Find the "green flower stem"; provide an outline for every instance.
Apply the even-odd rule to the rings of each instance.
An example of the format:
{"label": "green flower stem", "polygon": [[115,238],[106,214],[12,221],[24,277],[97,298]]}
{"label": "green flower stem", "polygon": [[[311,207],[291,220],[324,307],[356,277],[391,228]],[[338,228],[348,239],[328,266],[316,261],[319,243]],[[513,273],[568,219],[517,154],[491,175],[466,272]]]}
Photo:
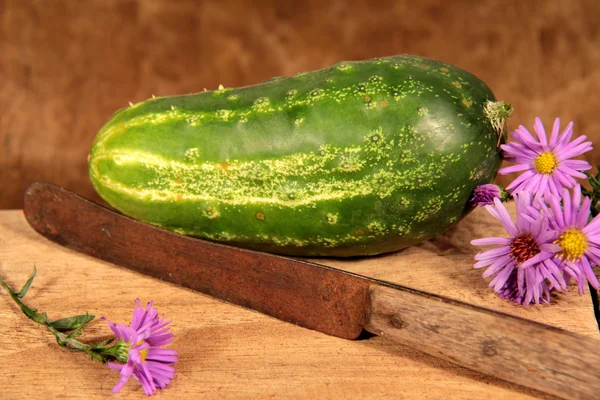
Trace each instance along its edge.
{"label": "green flower stem", "polygon": [[[114,358],[122,362],[127,362],[127,351],[123,352],[124,346],[129,346],[125,343],[119,342],[109,347],[106,347],[113,342],[113,338],[98,344],[90,345],[80,342],[74,338],[80,336],[84,327],[96,317],[88,314],[79,315],[52,321],[48,319],[47,313],[39,311],[24,304],[21,299],[26,295],[36,274],[37,270],[34,265],[33,273],[19,292],[14,291],[4,280],[0,279],[0,285],[4,288],[26,316],[32,320],[45,327],[54,335],[58,344],[68,350],[86,353],[93,359],[104,362]],[[122,358],[125,353],[125,359]]]}

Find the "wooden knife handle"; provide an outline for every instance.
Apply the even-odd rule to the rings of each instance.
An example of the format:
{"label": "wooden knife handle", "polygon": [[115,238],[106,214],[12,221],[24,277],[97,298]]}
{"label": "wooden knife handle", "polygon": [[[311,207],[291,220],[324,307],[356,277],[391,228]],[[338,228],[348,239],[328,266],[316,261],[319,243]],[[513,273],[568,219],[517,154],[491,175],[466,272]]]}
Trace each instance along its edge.
{"label": "wooden knife handle", "polygon": [[480,372],[563,398],[572,399],[600,399],[600,340],[572,333],[557,328],[435,296],[425,296],[406,290],[373,284],[369,288],[371,304],[371,313],[365,329],[370,332],[387,337],[429,354]]}

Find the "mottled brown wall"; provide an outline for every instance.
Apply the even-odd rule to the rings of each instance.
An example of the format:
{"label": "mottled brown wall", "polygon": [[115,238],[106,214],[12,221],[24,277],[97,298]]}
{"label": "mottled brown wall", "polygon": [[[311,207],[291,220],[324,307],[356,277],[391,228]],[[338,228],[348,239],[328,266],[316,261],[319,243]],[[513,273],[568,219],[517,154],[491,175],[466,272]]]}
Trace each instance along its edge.
{"label": "mottled brown wall", "polygon": [[548,121],[559,115],[566,122],[574,119],[577,133],[585,132],[598,143],[598,149],[585,157],[591,162],[600,163],[600,1],[559,0],[345,1],[337,0],[293,1],[69,0],[0,0],[0,208],[20,208],[23,190],[34,180],[53,181],[91,197],[94,192],[87,178],[86,157],[95,133],[116,109],[154,95],[164,95],[194,92],[222,84],[228,87],[257,83],[274,76],[315,69],[343,60],[360,59],[403,53],[417,54],[453,63],[483,78],[500,98],[512,102],[517,109],[509,128],[522,124],[531,126],[536,115]]}

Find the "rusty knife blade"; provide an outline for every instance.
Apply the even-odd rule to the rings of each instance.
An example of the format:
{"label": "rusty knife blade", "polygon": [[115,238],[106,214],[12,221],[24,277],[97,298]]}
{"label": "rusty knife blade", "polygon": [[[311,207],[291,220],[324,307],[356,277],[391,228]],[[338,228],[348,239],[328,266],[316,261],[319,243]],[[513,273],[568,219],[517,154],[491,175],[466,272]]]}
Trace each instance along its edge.
{"label": "rusty knife blade", "polygon": [[331,335],[351,339],[358,337],[362,331],[368,316],[368,287],[371,281],[362,277],[317,264],[225,245],[181,235],[143,223],[107,209],[55,185],[46,183],[34,183],[25,192],[24,213],[30,225],[48,239],[72,249],[132,270],[183,286],[238,305],[299,325]]}

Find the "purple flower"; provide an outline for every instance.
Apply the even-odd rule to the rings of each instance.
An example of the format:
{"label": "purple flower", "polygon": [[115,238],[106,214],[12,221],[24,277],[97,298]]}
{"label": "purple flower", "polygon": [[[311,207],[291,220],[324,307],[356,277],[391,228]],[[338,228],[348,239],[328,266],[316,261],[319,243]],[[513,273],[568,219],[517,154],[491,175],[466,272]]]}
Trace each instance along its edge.
{"label": "purple flower", "polygon": [[500,221],[510,236],[506,238],[493,237],[473,240],[471,244],[480,246],[495,245],[499,247],[476,254],[475,258],[477,262],[475,268],[487,267],[482,277],[494,276],[489,285],[503,298],[527,305],[533,302],[537,304],[541,302],[549,303],[550,289],[563,290],[567,287],[561,270],[553,256],[562,249],[553,243],[557,238],[557,233],[549,228],[549,221],[547,217],[539,212],[540,204],[538,200],[533,200],[529,192],[519,192],[514,194],[517,212],[516,225],[512,220],[499,198],[494,198],[494,205],[485,206],[490,214]]}
{"label": "purple flower", "polygon": [[508,193],[504,189],[497,185],[493,184],[484,184],[476,187],[470,200],[471,205],[476,206],[483,206],[490,205],[494,204],[494,198],[500,198],[501,201],[505,201],[508,197]]}
{"label": "purple flower", "polygon": [[120,341],[126,345],[128,354],[127,362],[123,364],[108,363],[109,368],[120,371],[120,380],[113,389],[113,393],[119,392],[132,375],[142,384],[145,394],[149,396],[155,393],[158,388],[165,388],[174,377],[174,370],[173,365],[177,360],[177,351],[163,348],[172,341],[173,335],[169,330],[168,325],[170,321],[164,321],[164,317],[159,320],[157,311],[149,301],[146,310],[142,308],[140,300],[136,299],[132,321],[129,327],[107,321],[108,325]]}
{"label": "purple flower", "polygon": [[577,282],[579,293],[585,293],[588,281],[594,288],[599,289],[599,282],[592,269],[592,265],[600,265],[600,215],[589,222],[591,200],[586,196],[582,199],[581,186],[577,185],[572,193],[566,189],[562,189],[561,196],[550,196],[545,199],[550,204],[550,210],[546,209],[546,214],[553,215],[550,219],[550,228],[558,232],[556,243],[561,247],[561,251],[557,254],[557,259],[561,263],[568,281],[572,276]]}
{"label": "purple flower", "polygon": [[587,178],[581,171],[592,169],[588,162],[581,160],[571,160],[571,158],[578,156],[592,149],[592,142],[584,142],[587,136],[583,135],[570,142],[573,132],[573,122],[569,123],[563,132],[559,135],[560,122],[559,118],[555,120],[549,142],[544,127],[540,119],[536,118],[534,128],[537,137],[537,141],[525,127],[521,126],[510,135],[517,141],[500,146],[505,152],[507,161],[518,163],[512,166],[503,168],[499,170],[500,175],[524,171],[506,188],[512,193],[526,190],[531,192],[535,195],[542,194],[559,194],[562,187],[573,188],[576,184],[575,178]]}

